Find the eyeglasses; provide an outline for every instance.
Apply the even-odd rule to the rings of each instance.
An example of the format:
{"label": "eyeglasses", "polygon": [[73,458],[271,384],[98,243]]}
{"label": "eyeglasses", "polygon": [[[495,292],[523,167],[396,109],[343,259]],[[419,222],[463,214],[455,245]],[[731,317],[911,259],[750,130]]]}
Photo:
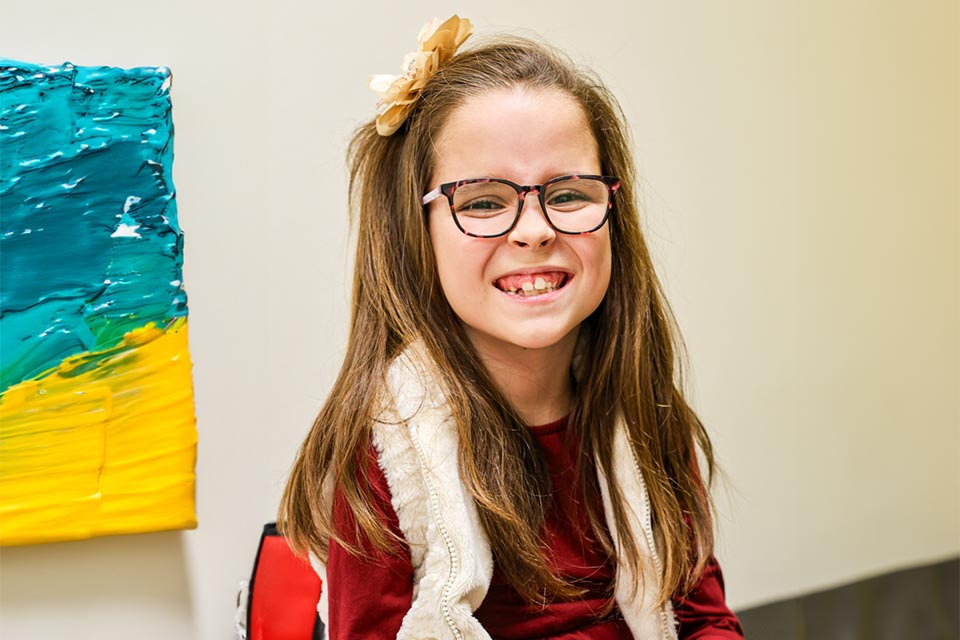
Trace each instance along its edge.
{"label": "eyeglasses", "polygon": [[557,232],[572,235],[588,233],[598,230],[604,225],[614,205],[614,194],[621,186],[617,177],[593,175],[566,175],[551,179],[540,185],[519,185],[508,180],[493,178],[468,179],[445,183],[423,196],[422,202],[425,206],[444,195],[447,199],[456,225],[465,235],[481,238],[491,238],[505,235],[515,227],[522,212],[526,196],[530,193],[536,193],[548,224]]}

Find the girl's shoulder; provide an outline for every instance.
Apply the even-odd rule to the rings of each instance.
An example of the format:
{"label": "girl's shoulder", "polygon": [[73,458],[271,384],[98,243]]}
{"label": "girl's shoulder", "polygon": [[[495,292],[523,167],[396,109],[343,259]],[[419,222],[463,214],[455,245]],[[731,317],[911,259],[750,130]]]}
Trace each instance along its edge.
{"label": "girl's shoulder", "polygon": [[434,368],[422,344],[414,343],[405,348],[388,366],[380,413],[374,425],[375,431],[393,427],[399,424],[405,424],[409,427],[411,423],[430,429],[445,427],[450,417],[450,411]]}

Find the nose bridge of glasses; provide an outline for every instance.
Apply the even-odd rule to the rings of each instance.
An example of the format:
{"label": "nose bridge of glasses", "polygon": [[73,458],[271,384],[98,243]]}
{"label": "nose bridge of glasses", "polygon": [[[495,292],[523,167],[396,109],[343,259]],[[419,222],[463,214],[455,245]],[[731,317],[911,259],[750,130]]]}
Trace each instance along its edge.
{"label": "nose bridge of glasses", "polygon": [[534,196],[534,200],[540,208],[540,212],[545,216],[546,213],[544,204],[541,195],[543,191],[543,185],[523,185],[518,192],[519,206],[519,213],[521,216],[525,208],[526,203],[528,196]]}
{"label": "nose bridge of glasses", "polygon": [[[538,223],[547,230],[542,233],[551,233],[555,232],[554,226],[547,213],[546,208],[542,200],[541,195],[543,189],[542,185],[526,185],[521,187],[518,192],[519,208],[513,229],[515,230],[519,227],[532,224],[536,225]],[[525,223],[522,219],[530,217],[523,215],[528,211],[530,207],[525,206],[529,196],[533,196],[535,213],[533,221],[528,219]],[[533,229],[527,226],[528,231]]]}

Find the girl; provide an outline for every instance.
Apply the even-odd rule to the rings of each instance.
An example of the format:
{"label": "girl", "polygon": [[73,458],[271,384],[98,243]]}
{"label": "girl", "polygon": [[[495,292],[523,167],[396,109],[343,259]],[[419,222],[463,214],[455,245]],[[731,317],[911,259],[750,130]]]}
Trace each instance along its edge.
{"label": "girl", "polygon": [[325,586],[319,607],[331,638],[528,638],[603,639],[742,638],[740,625],[724,603],[721,573],[712,555],[711,503],[694,448],[699,445],[710,478],[714,464],[709,438],[681,394],[675,363],[678,338],[639,227],[634,170],[621,111],[600,82],[542,43],[508,37],[453,55],[472,27],[457,17],[426,27],[402,77],[372,79],[382,96],[379,116],[357,130],[350,151],[351,196],[358,232],[350,338],[342,370],[295,463],[281,507],[280,522],[295,551],[311,553]]}

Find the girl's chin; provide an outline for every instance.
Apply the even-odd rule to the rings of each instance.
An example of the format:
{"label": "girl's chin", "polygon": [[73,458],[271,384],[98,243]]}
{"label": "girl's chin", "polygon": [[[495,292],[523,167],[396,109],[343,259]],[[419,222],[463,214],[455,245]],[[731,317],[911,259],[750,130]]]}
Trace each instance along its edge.
{"label": "girl's chin", "polygon": [[492,334],[473,328],[467,327],[467,333],[478,352],[489,355],[493,355],[498,352],[506,354],[521,351],[547,351],[555,349],[572,352],[572,348],[575,344],[579,325],[571,330],[527,330],[514,333],[508,332],[500,332]]}

